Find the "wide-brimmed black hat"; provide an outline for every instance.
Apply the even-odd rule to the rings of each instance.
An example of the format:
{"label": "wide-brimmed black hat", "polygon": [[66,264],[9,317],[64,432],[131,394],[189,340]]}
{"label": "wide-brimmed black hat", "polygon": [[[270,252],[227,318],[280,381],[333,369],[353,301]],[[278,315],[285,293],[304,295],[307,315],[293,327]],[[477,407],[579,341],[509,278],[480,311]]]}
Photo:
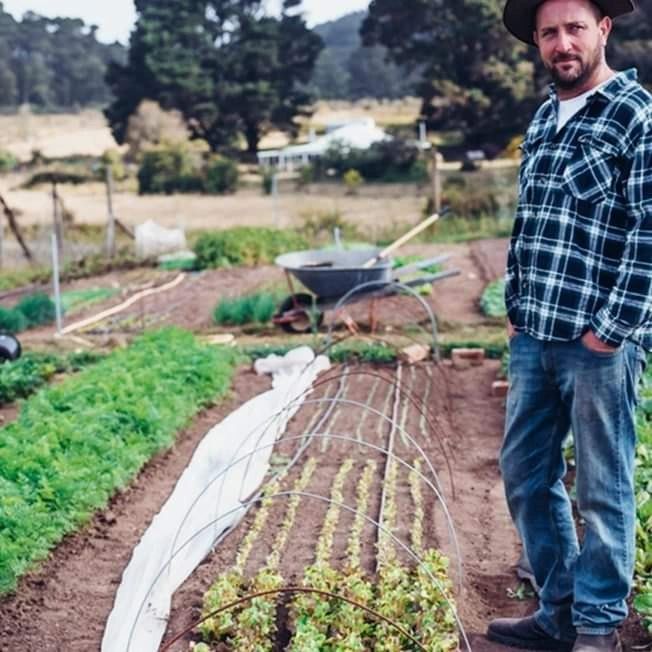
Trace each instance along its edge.
{"label": "wide-brimmed black hat", "polygon": [[[535,18],[537,7],[546,0],[507,0],[503,14],[504,24],[511,33],[523,42],[534,45],[533,34],[535,27]],[[607,15],[613,18],[633,11],[635,7],[632,0],[590,0],[596,5]]]}

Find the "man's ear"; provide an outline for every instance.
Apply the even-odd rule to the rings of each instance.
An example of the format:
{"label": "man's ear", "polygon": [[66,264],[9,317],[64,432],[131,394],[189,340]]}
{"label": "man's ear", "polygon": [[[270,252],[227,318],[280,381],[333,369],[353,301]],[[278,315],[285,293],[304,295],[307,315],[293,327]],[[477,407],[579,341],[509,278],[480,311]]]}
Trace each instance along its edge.
{"label": "man's ear", "polygon": [[536,46],[538,47],[539,43],[538,34],[536,28],[533,32],[533,40]]}
{"label": "man's ear", "polygon": [[601,34],[602,35],[603,45],[606,46],[609,36],[612,30],[613,22],[610,16],[604,16],[600,22],[598,26]]}

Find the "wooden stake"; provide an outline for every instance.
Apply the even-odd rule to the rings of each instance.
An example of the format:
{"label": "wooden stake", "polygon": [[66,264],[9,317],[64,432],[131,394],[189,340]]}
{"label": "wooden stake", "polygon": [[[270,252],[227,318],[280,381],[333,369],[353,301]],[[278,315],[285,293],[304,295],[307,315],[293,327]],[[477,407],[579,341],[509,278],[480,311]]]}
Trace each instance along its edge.
{"label": "wooden stake", "polygon": [[107,217],[106,240],[106,254],[111,260],[115,255],[115,217],[113,211],[112,201],[113,185],[113,180],[111,168],[108,164],[106,170],[106,183],[107,205]]}
{"label": "wooden stake", "polygon": [[23,239],[14,214],[12,210],[8,205],[2,195],[0,193],[0,203],[7,219],[11,230],[19,244],[26,258],[31,262],[33,262],[33,255]]}
{"label": "wooden stake", "polygon": [[442,162],[443,158],[434,147],[432,150],[432,155],[431,194],[433,209],[435,213],[441,213],[441,201],[442,189],[440,163]]}
{"label": "wooden stake", "polygon": [[61,206],[58,195],[56,182],[52,182],[53,215],[53,230],[56,237],[57,248],[60,260],[62,260],[63,248],[63,224],[61,214]]}

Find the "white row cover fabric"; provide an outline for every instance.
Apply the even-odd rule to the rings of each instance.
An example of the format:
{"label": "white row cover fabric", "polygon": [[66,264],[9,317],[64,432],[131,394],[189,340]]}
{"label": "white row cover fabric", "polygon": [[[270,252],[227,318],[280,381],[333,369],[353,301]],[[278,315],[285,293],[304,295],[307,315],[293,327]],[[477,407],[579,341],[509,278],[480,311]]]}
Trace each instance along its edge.
{"label": "white row cover fabric", "polygon": [[300,347],[282,357],[270,356],[255,363],[256,373],[273,373],[273,388],[248,401],[209,431],[196,450],[189,465],[184,471],[171,495],[138,544],[124,573],[105,629],[101,652],[154,652],[158,650],[166,629],[172,594],[187,578],[211,550],[218,536],[227,528],[235,525],[245,512],[242,503],[259,488],[268,469],[272,446],[267,446],[254,453],[256,449],[272,443],[285,432],[287,423],[299,408],[317,375],[331,366],[327,357],[315,355],[309,347]]}

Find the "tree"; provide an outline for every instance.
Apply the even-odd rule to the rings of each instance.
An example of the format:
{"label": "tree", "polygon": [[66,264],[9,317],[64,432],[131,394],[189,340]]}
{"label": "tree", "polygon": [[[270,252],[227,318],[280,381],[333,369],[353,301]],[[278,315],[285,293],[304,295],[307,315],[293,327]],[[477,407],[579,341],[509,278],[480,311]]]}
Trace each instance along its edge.
{"label": "tree", "polygon": [[417,92],[422,99],[422,114],[434,129],[464,129],[469,143],[491,142],[502,143],[524,128],[530,113],[526,105],[534,103],[533,64],[526,47],[508,35],[502,24],[503,0],[413,0],[408,3],[397,0],[372,0],[368,15],[360,29],[364,45],[381,44],[388,48],[391,58],[400,65],[417,66],[422,72]]}
{"label": "tree", "polygon": [[80,19],[60,18],[47,18],[28,11],[19,22],[4,10],[0,1],[0,105],[11,106],[21,103],[28,103],[43,107],[70,107],[104,103],[109,100],[108,89],[103,80],[108,62],[124,58],[124,48],[119,44],[107,45],[97,42],[95,26],[86,26]]}
{"label": "tree", "polygon": [[395,99],[414,94],[419,80],[418,74],[411,73],[407,66],[400,67],[388,59],[387,51],[384,47],[377,45],[376,46],[360,47],[353,51],[347,63],[347,68],[349,75],[349,84],[348,97],[355,100],[360,98]]}
{"label": "tree", "polygon": [[621,70],[631,67],[636,67],[639,72],[640,81],[652,88],[652,2],[640,2],[633,14],[622,17],[614,22],[614,31],[609,41],[607,56],[609,63],[616,69]]}
{"label": "tree", "polygon": [[273,126],[291,133],[297,129],[295,118],[307,112],[312,96],[305,90],[321,46],[320,38],[309,31],[299,12],[300,0],[284,0],[281,18],[264,15],[262,0],[137,0],[138,21],[130,43],[129,60],[125,66],[112,65],[108,78],[116,99],[105,112],[118,142],[123,141],[128,118],[144,98],[155,100],[165,109],[177,109],[182,112],[194,137],[205,139],[213,150],[234,145],[239,134],[246,139],[248,152],[255,155],[261,135]]}
{"label": "tree", "polygon": [[334,55],[331,49],[325,48],[320,54],[316,62],[315,67],[311,81],[311,86],[318,97],[322,99],[343,99],[349,97],[349,88],[350,76],[347,70],[343,66],[338,64]]}

